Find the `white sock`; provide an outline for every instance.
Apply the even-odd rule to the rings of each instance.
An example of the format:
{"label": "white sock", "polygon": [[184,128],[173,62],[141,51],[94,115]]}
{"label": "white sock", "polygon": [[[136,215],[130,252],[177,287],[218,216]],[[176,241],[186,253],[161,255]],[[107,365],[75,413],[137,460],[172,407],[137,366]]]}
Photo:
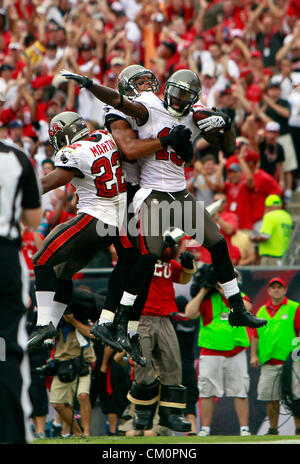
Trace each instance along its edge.
{"label": "white sock", "polygon": [[124,292],[120,302],[120,304],[127,306],[132,306],[134,303],[137,296],[138,295],[133,295],[129,293],[125,292]]}
{"label": "white sock", "polygon": [[67,306],[65,303],[63,303],[53,300],[51,307],[51,320],[55,328],[57,327],[60,320],[64,313]]}
{"label": "white sock", "polygon": [[210,426],[201,426],[201,430],[202,430],[208,433],[209,435],[210,433]]}
{"label": "white sock", "polygon": [[128,333],[131,339],[137,332],[139,323],[138,321],[129,321],[128,324]]}
{"label": "white sock", "polygon": [[98,321],[99,326],[100,325],[106,323],[113,322],[115,315],[113,312],[105,309],[102,310],[99,320]]}
{"label": "white sock", "polygon": [[61,429],[62,425],[63,424],[56,423],[55,420],[51,423],[56,427],[60,427]]}
{"label": "white sock", "polygon": [[47,325],[50,323],[51,319],[51,307],[54,298],[55,292],[47,291],[36,291],[37,308],[38,310],[37,325],[43,325],[41,326]]}
{"label": "white sock", "polygon": [[232,296],[241,292],[238,286],[237,280],[235,277],[234,279],[228,282],[221,284],[224,291],[225,296],[227,299]]}
{"label": "white sock", "polygon": [[240,431],[249,431],[249,427],[247,426],[241,426],[240,429]]}

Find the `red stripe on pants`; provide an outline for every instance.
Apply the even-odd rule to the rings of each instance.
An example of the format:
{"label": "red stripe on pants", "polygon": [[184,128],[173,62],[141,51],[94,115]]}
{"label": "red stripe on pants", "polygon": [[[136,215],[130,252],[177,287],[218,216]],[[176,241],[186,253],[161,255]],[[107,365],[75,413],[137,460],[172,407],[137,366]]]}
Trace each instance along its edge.
{"label": "red stripe on pants", "polygon": [[52,242],[49,245],[45,250],[36,263],[36,265],[45,265],[48,260],[57,250],[59,248],[77,233],[81,230],[94,219],[93,217],[86,215],[75,224],[61,234]]}
{"label": "red stripe on pants", "polygon": [[134,248],[134,247],[130,241],[126,233],[124,226],[122,226],[122,229],[120,235],[119,234],[120,241],[123,247],[127,249],[130,248]]}
{"label": "red stripe on pants", "polygon": [[143,234],[142,223],[142,208],[140,209],[138,227],[139,231],[138,238],[140,250],[141,254],[144,255],[149,253],[148,249],[147,249]]}

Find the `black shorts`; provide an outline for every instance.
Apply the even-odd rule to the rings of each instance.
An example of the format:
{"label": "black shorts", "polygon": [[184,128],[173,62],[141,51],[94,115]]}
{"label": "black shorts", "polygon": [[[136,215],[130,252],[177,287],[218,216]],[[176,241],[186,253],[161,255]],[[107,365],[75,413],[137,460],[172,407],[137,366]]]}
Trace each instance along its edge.
{"label": "black shorts", "polygon": [[152,190],[149,196],[144,200],[139,213],[139,227],[138,244],[142,254],[152,253],[159,257],[163,249],[163,236],[165,231],[171,227],[179,228],[208,249],[224,238],[214,220],[201,203],[196,201],[194,197],[186,190],[171,193]]}
{"label": "black shorts", "polygon": [[88,264],[99,250],[107,248],[118,239],[118,233],[116,228],[114,236],[110,235],[102,236],[97,233],[98,219],[85,213],[80,213],[70,220],[55,227],[47,236],[43,242],[41,247],[32,259],[35,266],[44,266],[55,267],[56,274],[59,278],[66,279],[71,279],[75,273],[79,271]]}

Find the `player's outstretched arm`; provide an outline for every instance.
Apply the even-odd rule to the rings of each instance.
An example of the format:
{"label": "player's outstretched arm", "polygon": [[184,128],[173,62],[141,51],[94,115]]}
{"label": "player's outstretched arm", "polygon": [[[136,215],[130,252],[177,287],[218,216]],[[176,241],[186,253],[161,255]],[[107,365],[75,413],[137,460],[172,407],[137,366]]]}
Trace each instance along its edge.
{"label": "player's outstretched arm", "polygon": [[122,111],[125,114],[137,118],[140,123],[142,124],[146,122],[148,118],[148,112],[147,108],[143,105],[136,102],[132,102],[122,95],[117,91],[109,87],[94,83],[90,78],[65,70],[61,70],[61,75],[68,79],[76,80],[75,81],[80,88],[86,88],[98,99],[102,101],[102,102]]}
{"label": "player's outstretched arm", "polygon": [[67,184],[72,180],[76,173],[76,170],[60,168],[61,167],[56,167],[56,169],[48,174],[44,176],[40,179],[42,186],[43,193],[47,193],[47,192]]}

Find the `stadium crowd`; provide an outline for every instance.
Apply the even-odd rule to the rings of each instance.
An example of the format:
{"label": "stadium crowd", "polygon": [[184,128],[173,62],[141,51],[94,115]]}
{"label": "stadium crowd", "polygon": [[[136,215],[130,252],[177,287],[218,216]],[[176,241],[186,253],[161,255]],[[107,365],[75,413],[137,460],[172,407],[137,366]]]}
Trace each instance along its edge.
{"label": "stadium crowd", "polygon": [[[189,68],[199,74],[202,83],[201,104],[210,107],[217,107],[228,113],[233,120],[237,135],[237,152],[229,159],[201,138],[196,141],[194,163],[185,170],[190,191],[207,205],[213,201],[215,193],[225,193],[227,202],[225,210],[221,215],[222,229],[232,246],[232,258],[236,264],[260,264],[260,258],[253,236],[259,232],[264,212],[264,202],[268,194],[278,194],[283,199],[283,208],[291,201],[292,191],[298,188],[299,143],[300,25],[298,1],[265,0],[260,2],[251,0],[240,1],[170,0],[163,2],[134,1],[96,1],[46,0],[8,1],[2,0],[0,14],[1,31],[0,52],[0,136],[24,148],[40,175],[53,169],[53,150],[48,141],[48,129],[51,118],[63,110],[75,110],[84,117],[92,130],[104,126],[103,104],[85,89],[80,92],[75,83],[62,77],[58,72],[64,68],[89,76],[99,82],[112,87],[116,86],[118,73],[129,64],[140,63],[152,70],[161,82],[161,95],[168,75],[177,70]],[[72,196],[72,188],[49,193],[43,196],[44,217],[39,236],[33,238],[39,242],[57,224],[71,217],[77,200]],[[108,255],[97,261],[99,267],[112,259]],[[208,261],[198,246],[199,261]],[[283,256],[285,250],[275,250],[275,256]],[[195,244],[185,243],[195,251]]]}
{"label": "stadium crowd", "polygon": [[[199,75],[202,85],[200,103],[211,108],[216,106],[231,117],[237,134],[236,152],[229,156],[200,137],[194,144],[194,161],[185,171],[189,191],[207,206],[220,199],[223,203],[213,215],[229,246],[230,256],[234,265],[278,264],[288,248],[293,225],[286,208],[292,198],[293,191],[300,189],[299,169],[300,165],[300,0],[169,0],[159,1],[139,0],[0,0],[0,137],[23,148],[40,177],[54,170],[54,151],[49,142],[48,130],[51,119],[62,111],[76,111],[87,121],[91,131],[104,126],[104,105],[85,89],[79,90],[74,81],[65,79],[60,73],[63,68],[86,76],[115,89],[119,72],[130,64],[139,63],[152,70],[161,83],[160,91],[163,96],[164,85],[170,74],[181,69],[191,69]],[[72,186],[68,185],[42,196],[43,219],[37,232],[24,228],[22,249],[29,269],[33,270],[31,259],[49,232],[57,225],[76,216],[76,198]],[[181,242],[180,252],[186,250],[193,253],[198,264],[211,262],[206,249],[186,235]],[[102,251],[90,265],[96,267],[115,265],[116,256],[112,245],[106,252]],[[284,224],[284,240],[279,238],[271,223],[271,215],[281,210],[276,220]]]}

